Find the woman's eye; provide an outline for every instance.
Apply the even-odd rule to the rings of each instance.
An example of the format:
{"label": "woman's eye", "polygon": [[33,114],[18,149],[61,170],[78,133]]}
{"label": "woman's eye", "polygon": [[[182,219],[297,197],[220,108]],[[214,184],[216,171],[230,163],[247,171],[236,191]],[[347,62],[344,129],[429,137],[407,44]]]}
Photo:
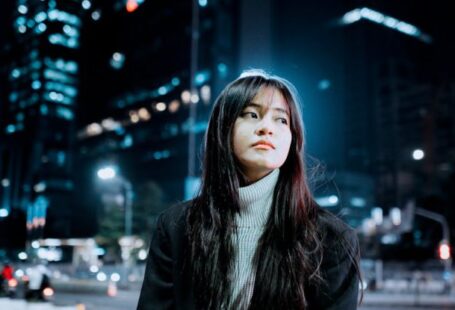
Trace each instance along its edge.
{"label": "woman's eye", "polygon": [[286,118],[278,118],[278,119],[282,124],[286,124],[287,126],[288,122]]}
{"label": "woman's eye", "polygon": [[244,118],[245,116],[250,117],[255,119],[259,118],[258,117],[257,113],[253,112],[244,112],[242,115]]}

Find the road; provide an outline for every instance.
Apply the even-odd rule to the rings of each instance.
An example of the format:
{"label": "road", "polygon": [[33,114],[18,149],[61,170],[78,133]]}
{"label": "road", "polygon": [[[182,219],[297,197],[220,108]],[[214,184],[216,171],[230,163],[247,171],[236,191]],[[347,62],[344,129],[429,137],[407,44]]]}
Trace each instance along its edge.
{"label": "road", "polygon": [[371,306],[373,307],[368,306],[366,307],[359,307],[358,310],[390,310],[388,309],[395,310],[422,310],[426,309],[430,310],[451,310],[455,308],[451,307],[436,307],[438,308],[432,307],[417,307],[405,306],[407,307],[399,306],[392,306],[394,307],[388,306]]}
{"label": "road", "polygon": [[56,293],[55,297],[54,304],[58,306],[71,305],[75,305],[81,303],[85,305],[87,310],[120,310],[136,309],[137,303],[139,296],[139,289],[135,290],[131,290],[127,291],[123,290],[119,290],[117,296],[111,297],[105,295],[95,294],[87,294],[65,293]]}
{"label": "road", "polygon": [[[109,297],[104,295],[94,294],[86,294],[60,293],[56,294],[55,301],[55,305],[74,305],[78,303],[82,303],[86,305],[86,310],[111,310],[122,309],[120,310],[136,309],[138,297],[139,297],[139,288],[135,288],[129,291],[119,290],[118,295],[114,297]],[[424,309],[439,310],[455,310],[455,307],[451,306],[432,306],[430,307],[405,305],[399,306],[377,306],[369,304],[369,305],[360,306],[358,310],[420,310]]]}

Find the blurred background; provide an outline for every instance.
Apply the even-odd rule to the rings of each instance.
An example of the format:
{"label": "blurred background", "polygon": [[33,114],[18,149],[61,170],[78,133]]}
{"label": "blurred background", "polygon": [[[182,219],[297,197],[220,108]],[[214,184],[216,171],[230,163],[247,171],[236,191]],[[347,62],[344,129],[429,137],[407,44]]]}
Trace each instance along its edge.
{"label": "blurred background", "polygon": [[[452,275],[451,242],[455,221],[455,59],[454,26],[449,1],[347,1],[205,0],[11,0],[0,3],[0,264],[3,268],[0,306],[26,302],[22,298],[48,300],[48,309],[66,306],[79,309],[135,309],[155,217],[168,206],[193,197],[199,185],[202,140],[213,103],[222,88],[247,68],[261,68],[291,80],[300,92],[307,139],[306,148],[313,192],[320,205],[338,215],[358,231],[362,254],[364,305],[365,309],[455,309],[455,285]],[[50,279],[50,289],[39,298],[29,297],[30,285],[37,266]]]}

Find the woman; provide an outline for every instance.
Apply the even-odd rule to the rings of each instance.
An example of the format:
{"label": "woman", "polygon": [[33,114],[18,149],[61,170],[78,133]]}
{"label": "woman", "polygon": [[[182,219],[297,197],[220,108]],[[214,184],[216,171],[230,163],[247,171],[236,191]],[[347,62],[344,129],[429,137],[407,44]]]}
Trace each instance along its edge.
{"label": "woman", "polygon": [[215,102],[206,134],[201,190],[194,200],[170,208],[160,215],[152,240],[138,309],[356,309],[359,283],[358,244],[354,231],[334,216],[316,205],[308,187],[304,162],[304,133],[296,90],[287,80],[257,70],[247,71],[225,88]]}

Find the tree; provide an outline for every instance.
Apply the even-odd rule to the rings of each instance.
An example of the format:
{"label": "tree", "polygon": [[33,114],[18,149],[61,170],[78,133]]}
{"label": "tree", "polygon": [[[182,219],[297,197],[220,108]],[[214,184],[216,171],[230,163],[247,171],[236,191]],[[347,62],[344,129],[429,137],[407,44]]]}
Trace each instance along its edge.
{"label": "tree", "polygon": [[[132,230],[133,234],[143,239],[146,245],[149,244],[151,232],[155,223],[157,215],[166,207],[164,200],[164,194],[158,184],[152,181],[148,181],[138,185],[135,191],[133,201],[133,224]],[[97,243],[107,249],[108,256],[108,260],[120,261],[120,248],[118,242],[119,238],[125,235],[125,214],[123,204],[123,199],[115,199],[118,195],[111,194],[111,199],[104,199],[104,209],[101,216],[99,232],[96,237]]]}
{"label": "tree", "polygon": [[133,206],[133,233],[139,236],[148,244],[157,216],[168,206],[164,201],[164,193],[157,183],[152,181],[148,181],[139,186]]}

